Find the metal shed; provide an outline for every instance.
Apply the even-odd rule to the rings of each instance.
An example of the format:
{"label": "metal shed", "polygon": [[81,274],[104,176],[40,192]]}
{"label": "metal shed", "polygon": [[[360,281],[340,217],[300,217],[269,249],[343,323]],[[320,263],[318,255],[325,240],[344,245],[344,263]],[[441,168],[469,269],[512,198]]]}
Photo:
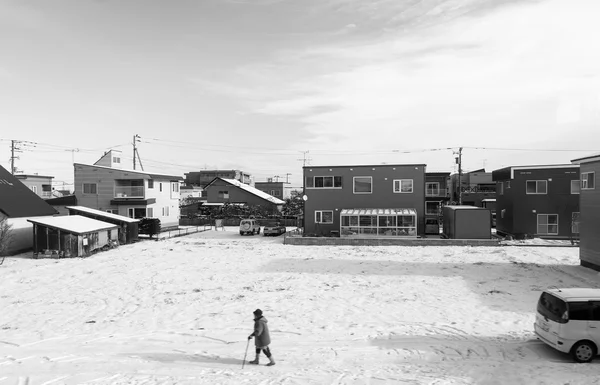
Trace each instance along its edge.
{"label": "metal shed", "polygon": [[491,239],[491,214],[489,209],[481,208],[473,206],[457,206],[449,205],[443,207],[443,233],[447,238],[454,239]]}
{"label": "metal shed", "polygon": [[118,226],[110,223],[104,222],[78,215],[70,215],[44,218],[28,219],[29,222],[33,223],[33,255],[35,259],[41,255],[54,255],[59,258],[64,257],[82,257],[91,255],[94,251],[106,247],[113,247],[117,245],[116,239],[118,230]]}
{"label": "metal shed", "polygon": [[69,215],[80,215],[105,222],[114,224],[118,226],[118,240],[120,244],[130,244],[139,240],[139,220],[116,214],[115,214],[82,206],[66,206],[66,208],[69,212]]}

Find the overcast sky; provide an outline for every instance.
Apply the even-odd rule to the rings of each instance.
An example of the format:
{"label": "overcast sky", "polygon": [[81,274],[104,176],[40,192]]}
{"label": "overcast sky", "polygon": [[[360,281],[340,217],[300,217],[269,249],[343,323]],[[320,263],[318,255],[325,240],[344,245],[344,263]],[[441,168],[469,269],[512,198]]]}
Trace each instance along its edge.
{"label": "overcast sky", "polygon": [[[598,47],[600,4],[599,0],[77,0],[0,0],[0,164],[9,170],[10,140],[23,140],[16,166],[21,171],[55,176],[56,181],[73,182],[72,162],[93,163],[110,147],[121,150],[127,166],[132,167],[132,137],[139,134],[138,149],[144,169],[180,175],[205,168],[239,168],[254,175],[257,182],[278,175],[301,187],[303,150],[312,165],[427,163],[429,171],[453,171],[455,150],[463,145],[463,168],[491,170],[510,165],[568,163],[571,159],[600,150],[600,51]],[[504,149],[544,149],[581,151],[510,151]]]}

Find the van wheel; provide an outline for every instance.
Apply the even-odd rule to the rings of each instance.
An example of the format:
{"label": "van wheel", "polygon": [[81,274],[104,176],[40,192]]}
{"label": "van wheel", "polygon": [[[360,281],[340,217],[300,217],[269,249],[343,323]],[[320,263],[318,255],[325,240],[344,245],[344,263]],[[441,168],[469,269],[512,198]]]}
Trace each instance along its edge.
{"label": "van wheel", "polygon": [[574,360],[579,363],[587,363],[591,362],[596,354],[596,346],[592,342],[588,341],[580,341],[573,346],[571,350],[571,354]]}

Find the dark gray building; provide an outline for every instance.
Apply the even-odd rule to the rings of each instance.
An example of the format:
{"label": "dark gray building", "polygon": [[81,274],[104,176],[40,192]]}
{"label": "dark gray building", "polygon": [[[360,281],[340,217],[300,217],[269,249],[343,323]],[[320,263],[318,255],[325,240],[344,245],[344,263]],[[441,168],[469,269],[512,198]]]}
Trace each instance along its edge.
{"label": "dark gray building", "polygon": [[599,234],[600,224],[600,189],[596,189],[595,177],[596,173],[600,174],[600,154],[590,156],[573,160],[572,162],[580,165],[580,193],[579,197],[580,201],[579,236],[580,241],[579,245],[581,265],[595,269],[600,271],[600,238]]}

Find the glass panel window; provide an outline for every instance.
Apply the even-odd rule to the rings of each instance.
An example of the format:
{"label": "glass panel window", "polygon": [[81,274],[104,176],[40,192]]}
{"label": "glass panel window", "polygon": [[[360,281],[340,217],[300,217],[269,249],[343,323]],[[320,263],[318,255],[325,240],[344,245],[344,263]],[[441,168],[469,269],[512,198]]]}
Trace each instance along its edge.
{"label": "glass panel window", "polygon": [[595,189],[595,174],[596,173],[592,172],[581,173],[581,189],[587,190],[588,189]]}
{"label": "glass panel window", "polygon": [[314,178],[312,177],[306,177],[305,180],[305,186],[308,188],[313,188],[314,186]]}
{"label": "glass panel window", "polygon": [[341,182],[343,178],[340,176],[316,176],[312,177],[306,177],[305,182],[305,188],[341,188],[342,186]]}
{"label": "glass panel window", "polygon": [[148,182],[148,187],[149,189],[153,189],[154,187],[154,181],[153,179],[149,179]]}
{"label": "glass panel window", "polygon": [[413,180],[411,179],[401,179],[399,180],[394,180],[394,193],[412,193],[413,191]]}
{"label": "glass panel window", "polygon": [[377,226],[377,216],[361,215],[359,218],[359,226],[364,227]]}
{"label": "glass panel window", "polygon": [[437,215],[439,214],[440,202],[436,202],[426,202],[426,214],[429,215]]}
{"label": "glass panel window", "polygon": [[547,194],[547,180],[530,180],[526,181],[526,193],[529,194]]}
{"label": "glass panel window", "polygon": [[97,184],[93,183],[84,183],[83,186],[83,194],[97,194]]}
{"label": "glass panel window", "polygon": [[426,196],[439,196],[439,183],[437,182],[430,182],[426,183]]}
{"label": "glass panel window", "polygon": [[218,193],[218,197],[224,199],[229,199],[229,195],[228,191],[219,191]]}
{"label": "glass panel window", "polygon": [[343,187],[342,186],[342,177],[340,176],[334,176],[334,187],[339,188]]}
{"label": "glass panel window", "polygon": [[317,188],[323,188],[324,186],[324,178],[322,177],[314,177],[314,187]]}
{"label": "glass panel window", "polygon": [[538,234],[543,235],[558,235],[558,214],[538,214],[537,219],[537,226]]}
{"label": "glass panel window", "polygon": [[372,177],[355,177],[353,178],[354,182],[354,192],[355,194],[360,193],[372,193]]}
{"label": "glass panel window", "polygon": [[320,211],[315,211],[315,223],[332,224],[333,222],[333,211],[329,210],[328,211],[322,210],[318,210]]}

